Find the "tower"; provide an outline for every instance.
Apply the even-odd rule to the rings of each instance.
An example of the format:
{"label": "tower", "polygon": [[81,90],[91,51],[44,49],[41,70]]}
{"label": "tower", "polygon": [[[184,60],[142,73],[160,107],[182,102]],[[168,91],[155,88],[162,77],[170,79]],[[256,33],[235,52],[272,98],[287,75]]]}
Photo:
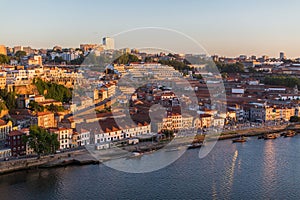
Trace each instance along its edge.
{"label": "tower", "polygon": [[103,40],[103,42],[102,42],[106,50],[113,50],[114,48],[114,39],[109,37],[104,37]]}
{"label": "tower", "polygon": [[280,56],[279,57],[281,61],[286,59],[286,57],[284,52],[280,52]]}

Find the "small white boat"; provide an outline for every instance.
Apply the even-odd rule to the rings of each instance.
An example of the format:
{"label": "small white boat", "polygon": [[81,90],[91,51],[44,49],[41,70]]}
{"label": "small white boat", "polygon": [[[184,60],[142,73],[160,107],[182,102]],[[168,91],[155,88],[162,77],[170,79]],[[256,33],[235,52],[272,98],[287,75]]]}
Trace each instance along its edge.
{"label": "small white boat", "polygon": [[168,149],[165,149],[165,152],[168,152],[179,151],[179,148],[172,148]]}
{"label": "small white boat", "polygon": [[137,152],[132,152],[132,157],[138,157],[143,155],[143,153]]}

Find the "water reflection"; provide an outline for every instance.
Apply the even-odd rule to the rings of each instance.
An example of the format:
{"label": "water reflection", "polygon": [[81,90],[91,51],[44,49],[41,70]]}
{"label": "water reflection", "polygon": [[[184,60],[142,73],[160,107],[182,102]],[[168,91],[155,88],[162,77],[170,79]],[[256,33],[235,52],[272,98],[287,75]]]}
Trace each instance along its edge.
{"label": "water reflection", "polygon": [[276,166],[277,162],[276,157],[276,152],[275,143],[276,141],[271,140],[267,140],[265,143],[264,147],[263,158],[263,177],[264,177],[263,181],[263,185],[264,193],[267,195],[271,195],[274,191],[275,184],[276,180]]}

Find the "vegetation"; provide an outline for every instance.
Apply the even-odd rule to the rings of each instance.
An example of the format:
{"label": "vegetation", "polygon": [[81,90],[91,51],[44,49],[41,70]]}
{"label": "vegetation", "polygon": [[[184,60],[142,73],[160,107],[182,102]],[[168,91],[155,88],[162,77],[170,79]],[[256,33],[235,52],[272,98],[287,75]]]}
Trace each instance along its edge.
{"label": "vegetation", "polygon": [[16,96],[15,92],[6,92],[8,91],[3,89],[1,90],[0,91],[0,96],[2,100],[3,100],[5,104],[8,109],[12,109],[16,108]]}
{"label": "vegetation", "polygon": [[170,139],[174,137],[174,131],[170,130],[162,130],[162,134],[164,134],[167,139]]}
{"label": "vegetation", "polygon": [[0,64],[8,64],[10,61],[9,57],[3,54],[0,54]]}
{"label": "vegetation", "polygon": [[216,65],[218,69],[220,72],[221,73],[225,73],[223,72],[230,73],[236,73],[245,72],[244,67],[244,65],[243,64],[238,62],[233,64],[227,64],[220,62],[216,62]]}
{"label": "vegetation", "polygon": [[0,101],[0,112],[1,114],[2,110],[7,110],[6,104],[2,101]]}
{"label": "vegetation", "polygon": [[290,118],[290,122],[300,122],[300,117],[296,116],[291,116]]}
{"label": "vegetation", "polygon": [[192,75],[194,79],[195,78],[199,80],[203,79],[202,75],[200,74],[194,74]]}
{"label": "vegetation", "polygon": [[56,134],[52,134],[48,133],[45,129],[42,128],[37,126],[38,125],[34,125],[30,127],[30,132],[28,136],[24,136],[23,138],[24,142],[28,142],[28,144],[38,155],[42,155],[54,153],[59,147],[59,142]]}
{"label": "vegetation", "polygon": [[59,106],[52,104],[48,105],[50,106],[46,106],[46,108],[48,111],[55,112],[63,112],[64,110],[63,106]]}
{"label": "vegetation", "polygon": [[300,86],[300,79],[295,77],[283,76],[267,76],[266,78],[265,76],[264,83],[267,84],[272,85],[276,85],[290,87],[294,87],[296,84],[299,88]]}
{"label": "vegetation", "polygon": [[114,63],[119,64],[128,64],[132,62],[138,62],[139,60],[137,56],[127,53],[122,55],[121,56],[116,59],[115,59]]}
{"label": "vegetation", "polygon": [[15,58],[16,56],[18,60],[21,60],[19,59],[23,57],[26,56],[26,52],[24,51],[17,51],[15,54]]}
{"label": "vegetation", "polygon": [[44,107],[39,105],[36,101],[30,101],[29,106],[30,109],[37,112],[41,112],[44,111]]}
{"label": "vegetation", "polygon": [[38,90],[41,95],[45,95],[45,98],[50,98],[54,99],[58,101],[64,102],[68,102],[70,101],[72,97],[72,93],[70,89],[65,87],[65,86],[54,83],[46,82],[40,79],[36,79],[38,80],[34,80],[34,82]]}

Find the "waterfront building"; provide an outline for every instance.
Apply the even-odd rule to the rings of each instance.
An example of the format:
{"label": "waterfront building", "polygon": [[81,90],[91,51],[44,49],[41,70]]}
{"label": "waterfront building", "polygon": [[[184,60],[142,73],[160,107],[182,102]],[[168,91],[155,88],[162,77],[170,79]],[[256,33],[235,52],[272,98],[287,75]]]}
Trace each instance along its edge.
{"label": "waterfront building", "polygon": [[0,159],[2,159],[7,158],[12,156],[11,149],[12,148],[3,148],[5,149],[0,149]]}
{"label": "waterfront building", "polygon": [[[112,119],[108,119],[104,120],[100,120],[99,122],[101,127],[100,132],[96,133],[95,134],[95,144],[99,143],[103,143],[117,141],[122,140],[128,138],[136,137],[142,135],[150,134],[151,132],[151,126],[147,122],[135,124],[128,124],[128,123],[122,127],[116,124],[116,122]],[[117,120],[122,122],[122,119]]]}
{"label": "waterfront building", "polygon": [[11,131],[7,136],[7,147],[8,145],[11,149],[11,152],[12,156],[26,155],[26,143],[24,143],[22,137],[27,134],[19,130],[13,130],[15,131]]}
{"label": "waterfront building", "polygon": [[65,149],[73,147],[74,144],[72,140],[76,138],[73,138],[73,129],[69,128],[51,128],[50,131],[50,133],[55,134],[57,134],[57,138],[60,144],[59,147],[59,149]]}
{"label": "waterfront building", "polygon": [[11,131],[12,131],[12,121],[8,121],[8,122],[5,121],[0,119],[0,141],[5,141],[6,139],[7,134]]}
{"label": "waterfront building", "polygon": [[90,143],[90,131],[83,129],[82,129],[78,132],[79,135],[78,136],[77,143],[78,141],[78,146],[82,146],[89,145]]}

